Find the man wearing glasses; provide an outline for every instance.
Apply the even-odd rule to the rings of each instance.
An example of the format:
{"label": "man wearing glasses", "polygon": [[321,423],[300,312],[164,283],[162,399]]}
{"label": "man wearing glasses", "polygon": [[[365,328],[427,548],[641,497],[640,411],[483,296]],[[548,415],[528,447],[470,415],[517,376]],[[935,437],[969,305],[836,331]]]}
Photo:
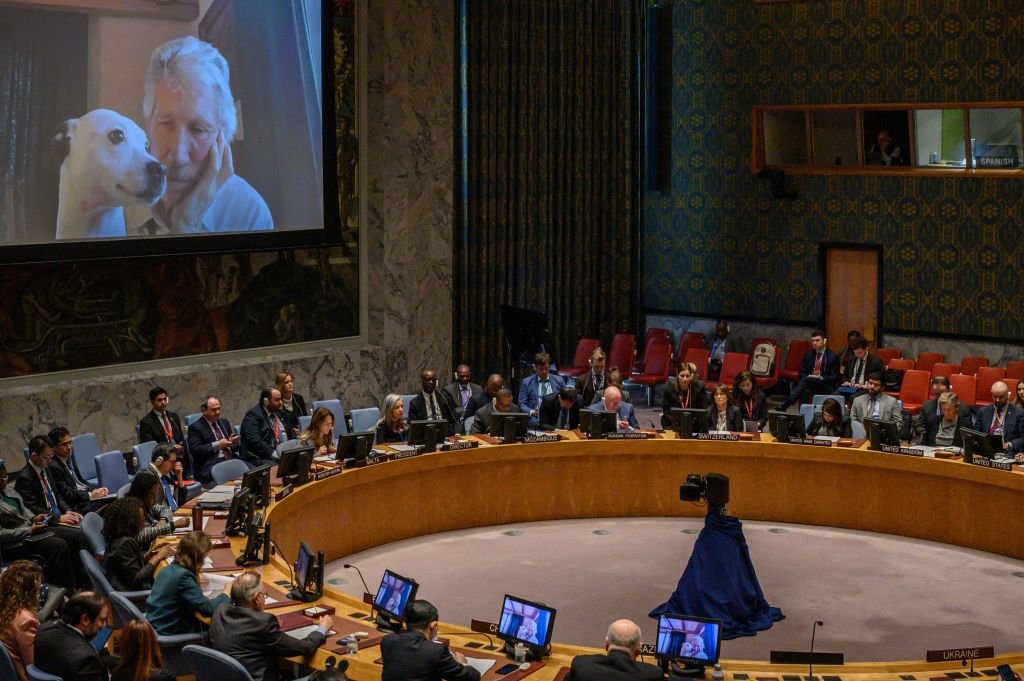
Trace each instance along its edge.
{"label": "man wearing glasses", "polygon": [[65,427],[56,427],[49,432],[48,437],[53,446],[54,455],[47,469],[58,497],[64,500],[73,511],[82,514],[97,510],[110,501],[109,492],[105,487],[92,487],[86,483],[79,473],[72,458],[72,437]]}

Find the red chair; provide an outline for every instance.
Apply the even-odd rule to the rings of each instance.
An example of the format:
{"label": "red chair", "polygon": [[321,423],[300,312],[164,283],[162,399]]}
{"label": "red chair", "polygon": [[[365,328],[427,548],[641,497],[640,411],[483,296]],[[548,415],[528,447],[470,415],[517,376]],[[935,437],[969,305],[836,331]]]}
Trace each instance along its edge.
{"label": "red chair", "polygon": [[710,355],[710,350],[703,348],[688,348],[682,360],[686,363],[691,363],[695,365],[697,369],[697,377],[703,381],[706,379],[708,366]]}
{"label": "red chair", "polygon": [[781,378],[788,380],[795,383],[799,380],[799,373],[800,365],[804,355],[811,347],[810,341],[804,340],[792,340],[789,345],[785,361],[784,367],[780,373]]}
{"label": "red chair", "polygon": [[575,378],[584,374],[590,369],[589,362],[591,356],[600,343],[599,339],[581,338],[577,344],[573,359],[572,366],[560,368],[558,374],[567,378]]}
{"label": "red chair", "polygon": [[654,327],[647,330],[644,343],[644,353],[642,357],[637,356],[631,368],[631,374],[640,374],[645,373],[644,368],[644,363],[646,360],[647,353],[653,344],[658,343],[670,344],[670,337],[668,329]]}
{"label": "red chair", "polygon": [[959,373],[950,376],[951,389],[959,398],[961,402],[975,407],[976,381],[976,376]]}
{"label": "red chair", "polygon": [[1024,361],[1008,361],[1006,365],[1006,380],[1014,379],[1012,380],[1024,379]]}
{"label": "red chair", "polygon": [[961,364],[961,373],[969,375],[976,375],[979,368],[989,366],[989,361],[987,357],[970,356],[962,357]]}
{"label": "red chair", "polygon": [[975,404],[982,406],[992,404],[991,393],[992,386],[995,382],[1002,381],[1005,377],[1006,368],[998,367],[980,366],[977,371],[976,379]]}
{"label": "red chair", "polygon": [[[767,376],[755,376],[755,382],[761,389],[765,389],[774,385],[779,381],[782,368],[782,362],[781,349],[773,339],[764,338],[760,339],[762,342],[771,343],[775,350],[775,359],[771,374]],[[751,358],[752,365],[754,356],[753,350],[758,346],[756,342],[752,349]]]}
{"label": "red chair", "polygon": [[705,348],[705,335],[695,332],[684,332],[680,340],[674,361],[678,364],[683,361],[686,351],[691,348]]}
{"label": "red chair", "polygon": [[882,359],[887,368],[889,365],[889,361],[893,359],[897,359],[902,357],[902,350],[895,348],[887,348],[879,347],[875,354]]}
{"label": "red chair", "polygon": [[919,370],[931,371],[932,368],[935,364],[944,362],[945,358],[944,353],[930,352],[921,352],[918,356],[915,368]]}
{"label": "red chair", "polygon": [[653,397],[653,386],[666,383],[671,369],[672,359],[671,345],[667,342],[650,345],[645,355],[645,369],[643,373],[630,375],[630,383],[644,386],[648,406],[651,406]]}
{"label": "red chair", "polygon": [[613,369],[618,369],[624,381],[629,377],[629,373],[633,365],[635,353],[635,335],[627,333],[619,333],[614,336],[608,353],[606,366],[610,372]]}
{"label": "red chair", "polygon": [[913,415],[920,413],[922,404],[930,398],[930,375],[929,371],[914,369],[910,369],[904,373],[902,385],[897,398],[902,401],[904,409]]}
{"label": "red chair", "polygon": [[709,391],[720,384],[724,384],[731,389],[735,380],[736,375],[749,367],[750,355],[746,353],[739,353],[727,352],[723,360],[720,375],[719,381],[710,381],[706,384]]}
{"label": "red chair", "polygon": [[955,374],[961,374],[960,365],[947,363],[935,363],[931,370],[931,377],[942,376],[949,378]]}
{"label": "red chair", "polygon": [[893,358],[888,361],[887,366],[888,369],[908,371],[909,370],[915,370],[915,364],[914,360],[902,358]]}

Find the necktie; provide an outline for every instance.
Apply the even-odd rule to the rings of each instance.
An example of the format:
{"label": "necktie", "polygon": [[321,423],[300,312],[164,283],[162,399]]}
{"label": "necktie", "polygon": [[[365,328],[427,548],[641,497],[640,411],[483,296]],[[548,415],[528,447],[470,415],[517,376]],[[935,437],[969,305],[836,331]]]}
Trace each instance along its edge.
{"label": "necktie", "polygon": [[563,408],[562,407],[561,411],[559,423],[559,428],[564,429],[568,428],[569,422],[569,414],[567,409]]}
{"label": "necktie", "polygon": [[177,510],[177,505],[173,489],[162,477],[161,482],[163,488],[165,499],[171,511]]}
{"label": "necktie", "polygon": [[854,375],[854,383],[858,384],[862,383],[861,376],[861,372],[863,368],[863,363],[861,359],[857,359],[855,364]]}
{"label": "necktie", "polygon": [[873,418],[879,418],[878,409],[878,403],[877,399],[873,398],[870,401],[870,412]]}
{"label": "necktie", "polygon": [[215,437],[219,440],[224,439],[223,431],[221,430],[217,421],[215,421],[211,424]]}
{"label": "necktie", "polygon": [[46,475],[44,471],[41,471],[36,473],[38,474],[47,500],[48,509],[53,516],[60,516],[60,509],[55,496],[50,486]]}
{"label": "necktie", "polygon": [[1002,433],[1004,417],[997,407],[994,411],[994,415],[989,434],[997,434]]}
{"label": "necktie", "polygon": [[548,394],[549,384],[549,379],[541,379],[539,383],[539,397],[542,398]]}
{"label": "necktie", "polygon": [[280,424],[275,414],[271,416],[272,423],[275,439],[275,445],[281,443],[280,430]]}
{"label": "necktie", "polygon": [[435,396],[432,392],[429,396],[430,398],[431,416],[429,417],[435,421],[438,417],[438,409]]}
{"label": "necktie", "polygon": [[603,374],[596,374],[595,377],[595,386],[597,390],[601,390],[603,387]]}
{"label": "necktie", "polygon": [[821,365],[822,361],[822,353],[817,353],[815,362],[814,367],[814,374],[820,374]]}
{"label": "necktie", "polygon": [[76,488],[83,491],[88,489],[88,485],[84,483],[77,474],[69,459],[68,461],[62,461],[63,464],[75,483]]}
{"label": "necktie", "polygon": [[168,442],[173,442],[173,430],[170,423],[169,419],[166,413],[162,413],[163,427],[168,440]]}
{"label": "necktie", "polygon": [[462,408],[465,409],[471,396],[471,392],[468,386],[461,388],[462,399],[461,404]]}

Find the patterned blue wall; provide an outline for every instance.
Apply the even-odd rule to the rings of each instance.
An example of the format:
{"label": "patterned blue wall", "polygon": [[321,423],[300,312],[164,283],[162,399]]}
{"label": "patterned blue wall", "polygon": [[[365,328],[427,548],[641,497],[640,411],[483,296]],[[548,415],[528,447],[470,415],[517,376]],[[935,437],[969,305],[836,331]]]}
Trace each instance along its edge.
{"label": "patterned blue wall", "polygon": [[1020,0],[807,0],[791,3],[755,4],[750,0],[674,0],[672,191],[645,195],[642,248],[643,302],[647,308],[711,315],[754,316],[793,322],[818,320],[818,243],[824,241],[884,243],[884,327],[914,332],[1013,337],[1024,336],[1024,288],[1018,284],[1024,255],[1024,174],[1011,178],[929,178],[882,176],[788,176],[786,185],[800,194],[796,201],[776,201],[749,170],[752,107],[757,104],[828,104],[873,102],[1024,101],[1024,2]]}

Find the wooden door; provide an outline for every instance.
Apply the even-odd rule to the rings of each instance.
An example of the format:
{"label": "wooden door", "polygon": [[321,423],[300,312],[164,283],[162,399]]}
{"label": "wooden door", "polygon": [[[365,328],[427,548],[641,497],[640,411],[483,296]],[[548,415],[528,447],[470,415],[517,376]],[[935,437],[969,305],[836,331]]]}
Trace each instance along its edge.
{"label": "wooden door", "polygon": [[862,249],[837,246],[826,247],[825,268],[825,328],[831,348],[836,351],[845,346],[847,333],[851,330],[860,330],[873,349],[877,347],[879,298],[879,251],[874,249]]}

